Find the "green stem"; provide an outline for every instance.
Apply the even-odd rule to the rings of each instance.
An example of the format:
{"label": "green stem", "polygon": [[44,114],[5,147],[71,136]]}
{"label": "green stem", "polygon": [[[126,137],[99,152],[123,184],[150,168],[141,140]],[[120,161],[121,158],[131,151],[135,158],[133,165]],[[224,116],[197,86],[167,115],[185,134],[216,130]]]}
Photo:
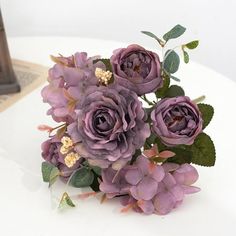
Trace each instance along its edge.
{"label": "green stem", "polygon": [[143,97],[141,97],[147,104],[151,106],[155,105],[155,103],[148,100],[146,96],[147,95],[143,95]]}

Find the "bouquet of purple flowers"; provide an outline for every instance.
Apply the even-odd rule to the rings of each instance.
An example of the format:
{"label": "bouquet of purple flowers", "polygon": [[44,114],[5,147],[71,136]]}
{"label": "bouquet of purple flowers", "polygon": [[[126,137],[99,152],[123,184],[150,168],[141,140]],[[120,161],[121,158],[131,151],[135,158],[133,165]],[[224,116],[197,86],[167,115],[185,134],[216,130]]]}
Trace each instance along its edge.
{"label": "bouquet of purple flowers", "polygon": [[[85,197],[101,193],[102,200],[114,198],[118,198],[123,206],[122,211],[125,212],[130,209],[147,214],[166,214],[181,204],[185,195],[198,192],[199,188],[192,185],[198,180],[198,172],[191,163],[203,166],[213,166],[215,162],[215,150],[213,142],[207,134],[203,131],[212,119],[214,111],[211,105],[200,103],[204,96],[193,100],[185,95],[184,89],[172,82],[180,80],[173,75],[179,69],[180,59],[176,49],[166,49],[167,42],[182,35],[186,30],[182,25],[177,25],[160,38],[148,31],[141,32],[157,40],[163,50],[162,61],[156,52],[150,51],[136,44],[130,45],[126,48],[116,49],[110,59],[106,59],[98,57],[88,57],[86,52],[80,52],[68,57],[60,56],[51,58],[56,63],[49,71],[48,80],[49,84],[42,90],[43,101],[51,106],[47,113],[60,125],[54,128],[46,125],[39,126],[40,130],[49,131],[49,139],[42,144],[42,156],[45,160],[42,164],[42,170],[43,180],[51,186],[58,178],[76,188],[90,187],[93,191],[79,196]],[[179,46],[186,64],[190,61],[188,51],[198,47],[198,41],[196,40]],[[69,194],[65,191],[60,202],[60,206],[75,206]]]}

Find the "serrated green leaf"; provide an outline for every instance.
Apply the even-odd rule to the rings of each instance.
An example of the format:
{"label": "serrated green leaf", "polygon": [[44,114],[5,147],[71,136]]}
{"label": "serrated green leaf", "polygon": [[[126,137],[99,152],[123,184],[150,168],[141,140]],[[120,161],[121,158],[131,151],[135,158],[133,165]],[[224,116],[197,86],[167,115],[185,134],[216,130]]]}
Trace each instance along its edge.
{"label": "serrated green leaf", "polygon": [[75,207],[75,205],[67,193],[66,192],[64,193],[63,194],[59,204],[59,209],[63,209],[68,206],[71,207]]}
{"label": "serrated green leaf", "polygon": [[82,167],[75,172],[71,178],[70,183],[72,186],[77,188],[86,187],[90,186],[93,182],[94,178],[94,174],[93,173],[89,168],[83,167]]}
{"label": "serrated green leaf", "polygon": [[184,45],[186,47],[189,49],[194,49],[199,45],[199,41],[197,40],[193,41],[192,41]]}
{"label": "serrated green leaf", "polygon": [[177,38],[183,34],[186,30],[186,28],[178,24],[165,34],[163,37],[164,40],[167,41],[171,39]]}
{"label": "serrated green leaf", "polygon": [[56,167],[54,167],[51,171],[49,179],[49,187],[50,187],[55,183],[57,179],[60,175],[60,172],[58,168]]}
{"label": "serrated green leaf", "polygon": [[211,105],[200,103],[198,104],[197,105],[202,115],[203,121],[203,129],[207,128],[206,127],[210,122],[214,114],[214,109]]}
{"label": "serrated green leaf", "polygon": [[50,180],[50,175],[53,169],[56,168],[55,166],[48,162],[42,162],[41,169],[43,180],[45,182],[49,182]]}
{"label": "serrated green leaf", "polygon": [[171,74],[175,73],[178,69],[179,68],[180,60],[179,56],[178,55],[175,51],[171,50],[168,50],[165,55],[163,65],[164,70],[168,73]]}
{"label": "serrated green leaf", "polygon": [[185,51],[183,49],[184,61],[186,64],[189,62],[189,54]]}
{"label": "serrated green leaf", "polygon": [[185,94],[185,93],[182,87],[181,87],[177,85],[173,85],[171,86],[170,86],[165,95],[165,97],[167,97],[172,98],[170,97],[184,96]]}
{"label": "serrated green leaf", "polygon": [[194,142],[194,144],[190,146],[190,150],[192,151],[192,163],[203,166],[214,166],[216,157],[214,144],[210,137],[206,134],[204,133],[202,133],[198,135]]}
{"label": "serrated green leaf", "polygon": [[162,46],[163,46],[165,42],[159,38],[154,34],[150,32],[146,31],[142,31],[140,32],[146,35],[155,39],[155,41],[156,39],[158,43]]}
{"label": "serrated green leaf", "polygon": [[190,163],[191,163],[192,156],[192,152],[188,150],[180,148],[174,147],[175,148],[170,148],[167,150],[174,152],[176,155],[173,157],[167,159],[167,162],[171,162],[179,164]]}
{"label": "serrated green leaf", "polygon": [[161,98],[165,96],[165,94],[169,87],[170,83],[170,77],[167,75],[165,75],[163,79],[163,84],[162,88],[158,89],[155,93],[155,94],[157,98]]}

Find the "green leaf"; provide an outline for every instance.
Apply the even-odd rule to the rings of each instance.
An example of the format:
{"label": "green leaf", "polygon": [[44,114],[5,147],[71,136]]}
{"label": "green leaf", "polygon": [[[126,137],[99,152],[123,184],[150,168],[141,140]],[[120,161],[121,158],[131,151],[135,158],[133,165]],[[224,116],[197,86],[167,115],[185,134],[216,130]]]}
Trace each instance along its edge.
{"label": "green leaf", "polygon": [[132,157],[131,161],[130,162],[131,165],[135,162],[138,156],[142,154],[141,150],[139,149],[138,148],[135,152],[135,153]]}
{"label": "green leaf", "polygon": [[48,182],[50,181],[50,177],[52,170],[56,168],[58,171],[59,171],[55,166],[48,162],[43,162],[41,166],[41,170],[43,179],[44,182]]}
{"label": "green leaf", "polygon": [[184,60],[185,63],[187,64],[189,61],[189,56],[187,52],[183,50]]}
{"label": "green leaf", "polygon": [[175,147],[173,148],[168,148],[168,150],[174,152],[176,155],[173,157],[167,159],[167,162],[171,162],[179,164],[190,163],[191,163],[192,156],[192,152],[188,150],[180,148]]}
{"label": "green leaf", "polygon": [[163,37],[164,40],[167,41],[170,39],[178,38],[180,36],[186,31],[186,28],[178,24],[165,34]]}
{"label": "green leaf", "polygon": [[171,86],[170,86],[165,95],[165,97],[169,97],[169,98],[171,97],[184,96],[185,94],[184,90],[182,89],[183,88],[177,85],[173,85]]}
{"label": "green leaf", "polygon": [[60,172],[58,168],[56,167],[54,167],[51,171],[49,179],[49,187],[50,187],[55,183],[57,179],[60,175]]}
{"label": "green leaf", "polygon": [[155,134],[151,133],[151,135],[146,139],[144,149],[150,149],[153,143],[154,144],[156,141],[157,136]]}
{"label": "green leaf", "polygon": [[155,41],[156,39],[158,43],[162,46],[163,46],[165,42],[152,33],[147,31],[142,31],[140,32],[146,35],[155,39]]}
{"label": "green leaf", "polygon": [[199,41],[197,40],[193,41],[192,41],[184,45],[186,47],[189,49],[194,49],[199,45]]}
{"label": "green leaf", "polygon": [[99,192],[100,191],[99,184],[100,186],[98,179],[98,177],[95,177],[92,184],[91,183],[90,188],[95,192]]}
{"label": "green leaf", "polygon": [[75,205],[67,193],[66,192],[64,193],[63,194],[59,204],[59,209],[63,209],[68,206],[71,207],[75,207]]}
{"label": "green leaf", "polygon": [[101,168],[97,166],[90,166],[95,173],[99,176],[101,175]]}
{"label": "green leaf", "polygon": [[180,82],[180,79],[172,75],[170,75],[170,78],[178,82]]}
{"label": "green leaf", "polygon": [[77,188],[86,187],[90,186],[93,182],[94,178],[94,174],[93,173],[89,168],[83,167],[79,169],[73,174],[73,175],[70,181],[70,185]]}
{"label": "green leaf", "polygon": [[192,163],[203,166],[214,166],[215,164],[216,155],[215,150],[214,144],[210,137],[206,134],[204,133],[200,133],[195,140],[193,145],[189,147],[192,152]]}
{"label": "green leaf", "polygon": [[170,83],[170,77],[167,75],[166,74],[163,78],[163,84],[162,88],[158,89],[155,93],[155,94],[157,98],[161,98],[165,96],[165,94],[169,87]]}
{"label": "green leaf", "polygon": [[175,51],[171,50],[168,50],[165,54],[163,65],[163,67],[166,72],[171,74],[176,72],[178,70],[180,62],[180,59],[178,55]]}
{"label": "green leaf", "polygon": [[166,150],[168,150],[168,147],[164,144],[162,142],[160,138],[156,137],[155,142],[157,144],[159,152]]}
{"label": "green leaf", "polygon": [[203,129],[207,128],[206,127],[210,122],[214,114],[214,109],[211,105],[200,103],[198,104],[197,105],[202,115],[203,121]]}

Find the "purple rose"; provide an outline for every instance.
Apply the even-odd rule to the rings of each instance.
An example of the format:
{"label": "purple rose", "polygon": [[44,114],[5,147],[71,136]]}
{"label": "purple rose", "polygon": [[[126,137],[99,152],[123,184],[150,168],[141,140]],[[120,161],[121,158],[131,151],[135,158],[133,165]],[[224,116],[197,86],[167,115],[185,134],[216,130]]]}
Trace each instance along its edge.
{"label": "purple rose", "polygon": [[160,137],[164,144],[168,146],[172,146],[182,144],[190,145],[193,144],[194,140],[198,134],[202,132],[202,128],[203,122],[200,112],[196,104],[191,101],[189,97],[183,96],[169,98],[163,99],[157,103],[154,109],[151,114],[151,118],[153,123],[153,131]]}
{"label": "purple rose", "polygon": [[134,91],[139,95],[141,95],[155,91],[163,86],[163,81],[161,77],[161,69],[160,60],[157,54],[153,52],[145,50],[143,47],[134,44],[129,46],[125,48],[118,49],[113,52],[113,56],[111,58],[111,63],[113,68],[113,72],[116,83],[117,83]]}
{"label": "purple rose", "polygon": [[42,156],[44,160],[52,164],[59,169],[61,173],[61,177],[67,180],[74,171],[80,167],[80,165],[82,158],[75,163],[72,167],[68,167],[65,163],[65,156],[67,155],[63,155],[60,151],[62,144],[59,139],[55,136],[42,143],[41,147],[42,151]]}
{"label": "purple rose", "polygon": [[142,107],[142,103],[138,100],[138,96],[133,92],[125,88],[118,85],[111,84],[110,86],[99,86],[101,87],[94,86],[90,87],[84,97],[80,104],[77,116],[77,121],[68,126],[68,130],[69,134],[75,143],[79,143],[76,146],[77,150],[83,157],[88,158],[91,164],[99,166],[103,168],[108,167],[111,163],[115,169],[119,168],[129,161],[136,150],[142,147],[146,139],[150,134],[150,129],[148,124],[144,122],[145,117],[145,113]]}

